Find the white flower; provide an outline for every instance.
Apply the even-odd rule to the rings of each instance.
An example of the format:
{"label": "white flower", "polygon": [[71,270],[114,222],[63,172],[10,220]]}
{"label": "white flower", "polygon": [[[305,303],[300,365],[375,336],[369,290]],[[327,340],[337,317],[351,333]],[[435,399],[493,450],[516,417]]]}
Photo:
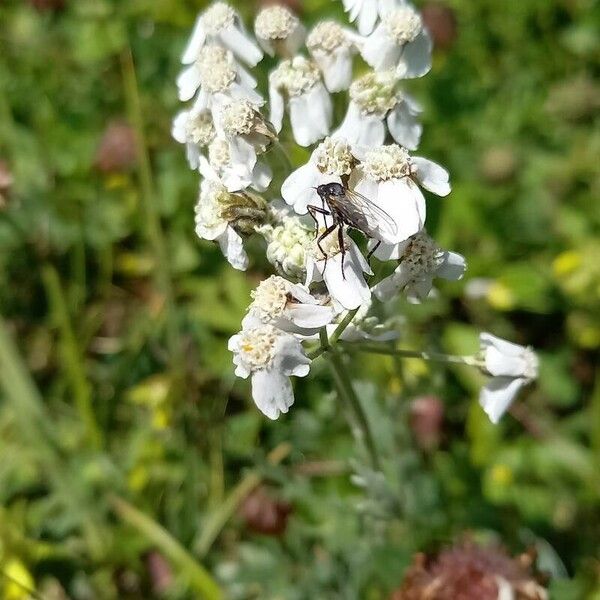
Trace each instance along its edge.
{"label": "white flower", "polygon": [[254,28],[256,36],[263,50],[273,57],[276,53],[285,57],[291,57],[298,51],[304,40],[306,31],[298,18],[285,6],[275,5],[261,9],[255,20]]}
{"label": "white flower", "polygon": [[264,105],[264,100],[255,90],[257,84],[255,79],[243,68],[236,63],[231,52],[219,46],[205,46],[200,51],[197,59],[178,76],[177,81],[179,92],[179,100],[186,101],[191,100],[199,89],[199,93],[194,108],[199,112],[211,108],[214,117],[215,110],[232,99],[245,98],[257,105]]}
{"label": "white flower", "polygon": [[419,157],[412,157],[403,147],[393,144],[380,147],[367,152],[360,166],[354,170],[350,180],[350,187],[371,200],[390,216],[396,224],[394,239],[386,239],[387,243],[399,243],[420,231],[424,225],[426,213],[425,199],[418,185],[417,181],[426,189],[440,196],[445,196],[450,193],[449,176],[446,170],[429,160]]}
{"label": "white flower", "polygon": [[199,169],[201,174],[205,179],[222,183],[228,191],[233,192],[246,189],[250,187],[260,192],[267,190],[272,178],[272,172],[268,165],[257,160],[256,153],[250,144],[231,145],[225,138],[215,138],[208,148],[208,159],[202,154],[199,158]]}
{"label": "white flower", "polygon": [[266,203],[260,197],[246,193],[233,194],[227,191],[225,187],[217,182],[205,179],[201,182],[199,198],[195,208],[195,230],[198,236],[203,239],[217,241],[224,255],[232,266],[239,270],[245,270],[248,265],[248,257],[243,247],[241,233],[249,234],[266,219]]}
{"label": "white flower", "polygon": [[352,22],[357,21],[358,30],[361,35],[367,35],[372,32],[379,15],[383,14],[399,4],[404,4],[404,0],[343,0],[344,9],[349,15],[349,20]]}
{"label": "white flower", "polygon": [[273,275],[261,282],[252,293],[253,300],[249,307],[248,312],[241,325],[245,329],[266,324],[270,324],[284,331],[305,335],[312,335],[322,327],[330,323],[335,315],[333,307],[323,305],[321,301],[311,295],[306,287],[289,281],[277,275]]}
{"label": "white flower", "polygon": [[305,377],[309,371],[310,360],[306,355],[300,341],[291,334],[283,332],[270,325],[261,326],[244,330],[230,338],[227,348],[234,353],[233,362],[236,367],[235,373],[238,377],[245,378],[251,377],[253,399],[259,409],[270,419],[277,419],[281,413],[287,413],[294,400],[293,391],[289,376]]}
{"label": "white flower", "polygon": [[318,68],[315,63],[301,56],[282,61],[269,75],[270,119],[277,132],[281,130],[284,112],[285,97],[288,99],[291,124],[294,138],[298,144],[305,147],[314,143],[328,134],[331,126],[333,109],[331,99],[322,81]]}
{"label": "white flower", "polygon": [[172,135],[174,139],[180,143],[186,144],[186,155],[189,163],[192,169],[197,169],[199,166],[199,158],[202,150],[206,149],[216,136],[216,132],[210,111],[199,111],[194,109],[179,112],[172,123]]}
{"label": "white flower", "polygon": [[263,54],[256,44],[245,31],[239,16],[232,7],[223,2],[216,2],[198,16],[192,35],[184,52],[182,59],[183,64],[191,64],[198,59],[201,51],[206,45],[221,45],[229,49],[239,58],[251,66],[255,66],[262,58]]}
{"label": "white flower", "polygon": [[430,36],[424,28],[421,17],[415,9],[407,4],[387,11],[381,16],[381,21],[374,30],[366,39],[361,48],[361,53],[364,59],[370,66],[379,71],[384,70],[394,69],[398,78],[414,78],[424,76],[431,69],[431,56],[432,44]]}
{"label": "white flower", "polygon": [[220,135],[236,145],[242,143],[251,146],[257,153],[263,153],[277,137],[273,127],[261,114],[258,106],[244,98],[232,100],[222,106],[217,114],[215,126]]}
{"label": "white flower", "polygon": [[433,278],[438,277],[450,280],[457,280],[462,278],[466,269],[466,263],[464,257],[459,254],[440,249],[435,242],[425,231],[421,231],[403,242],[394,246],[382,244],[375,250],[374,256],[382,260],[396,259],[400,262],[393,274],[385,278],[372,289],[373,294],[381,301],[388,301],[400,291],[404,291],[409,298],[418,301],[427,297],[433,287]]}
{"label": "white flower", "polygon": [[255,230],[264,237],[267,242],[266,256],[268,261],[275,266],[278,271],[285,275],[299,280],[305,277],[306,254],[314,239],[314,232],[298,217],[290,213],[290,209],[285,205],[285,209],[274,208],[271,204],[270,211],[276,224],[267,224],[260,227]]}
{"label": "white flower", "polygon": [[299,214],[306,214],[308,205],[317,201],[320,207],[320,202],[314,188],[320,185],[336,182],[341,183],[343,177],[349,176],[357,162],[351,151],[350,146],[345,140],[327,137],[313,152],[308,162],[291,173],[283,183],[281,191],[283,199]]}
{"label": "white flower", "polygon": [[357,39],[350,32],[342,27],[335,21],[322,21],[315,26],[307,37],[306,45],[312,57],[322,73],[326,87],[331,92],[337,92],[347,89],[350,84],[352,76],[352,61],[354,50],[351,39]]}
{"label": "white flower", "polygon": [[200,238],[217,241],[225,257],[232,266],[239,270],[246,270],[248,263],[248,257],[243,247],[242,238],[222,215],[223,201],[223,195],[227,194],[226,190],[210,181],[206,180],[201,183],[200,196],[195,208],[196,233]]}
{"label": "white flower", "polygon": [[342,230],[343,253],[339,243],[338,232],[336,231],[320,240],[319,236],[324,232],[319,230],[318,235],[306,257],[306,286],[313,282],[324,281],[332,299],[345,309],[350,310],[357,308],[370,299],[370,289],[364,278],[364,273],[372,275],[370,267],[353,240],[348,236],[346,232]]}
{"label": "white flower", "polygon": [[344,138],[356,149],[371,148],[382,145],[386,136],[384,120],[395,141],[410,150],[416,149],[420,140],[422,128],[417,119],[421,111],[420,106],[410,97],[402,94],[398,89],[397,80],[393,71],[367,73],[353,82],[349,90],[350,100],[344,120],[334,135]]}
{"label": "white flower", "polygon": [[496,424],[511,405],[520,389],[537,378],[539,362],[536,353],[530,348],[521,346],[504,340],[488,333],[480,333],[480,340],[481,350],[485,364],[485,371],[492,375],[492,379],[482,388],[480,395],[480,404],[492,422]]}

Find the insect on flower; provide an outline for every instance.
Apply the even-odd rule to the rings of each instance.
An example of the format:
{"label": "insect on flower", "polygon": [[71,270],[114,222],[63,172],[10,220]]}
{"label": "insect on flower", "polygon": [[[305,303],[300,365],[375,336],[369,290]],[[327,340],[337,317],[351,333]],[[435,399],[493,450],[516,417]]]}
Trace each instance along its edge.
{"label": "insect on flower", "polygon": [[[392,217],[364,196],[338,183],[321,184],[315,188],[322,202],[322,207],[311,205],[306,206],[309,213],[319,227],[318,215],[322,215],[325,219],[326,228],[319,235],[316,242],[317,246],[327,261],[327,254],[321,245],[322,241],[337,230],[340,250],[342,254],[342,274],[344,265],[345,251],[343,237],[343,229],[344,225],[359,231],[368,237],[377,240],[377,245],[369,254],[369,258],[379,244],[394,237],[397,232],[397,226]],[[331,218],[331,223],[328,222],[327,217]]]}

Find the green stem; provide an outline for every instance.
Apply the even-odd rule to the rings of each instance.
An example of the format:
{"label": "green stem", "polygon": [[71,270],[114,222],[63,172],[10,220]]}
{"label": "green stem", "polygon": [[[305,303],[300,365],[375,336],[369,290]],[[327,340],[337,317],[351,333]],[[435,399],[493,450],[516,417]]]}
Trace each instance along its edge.
{"label": "green stem", "polygon": [[433,362],[440,362],[458,364],[462,364],[477,367],[482,367],[481,361],[474,356],[449,355],[449,354],[427,351],[409,350],[392,347],[384,344],[364,343],[340,342],[345,349],[355,349],[362,352],[394,356],[405,358],[415,358]]}
{"label": "green stem", "polygon": [[334,349],[328,353],[329,362],[336,386],[339,398],[343,405],[348,416],[353,433],[357,439],[366,449],[369,455],[370,460],[374,469],[380,470],[380,462],[375,442],[365,413],[358,397],[355,392],[340,354]]}
{"label": "green stem", "polygon": [[358,308],[357,308],[347,312],[347,313],[343,319],[336,328],[333,333],[330,339],[330,345],[334,345],[338,340],[342,334],[349,325],[358,311]]}
{"label": "green stem", "polygon": [[145,231],[151,246],[156,266],[155,276],[157,285],[165,299],[165,304],[167,323],[167,343],[174,374],[178,380],[183,362],[183,353],[179,341],[179,336],[175,310],[175,299],[168,257],[167,246],[156,201],[151,165],[144,130],[144,122],[134,62],[131,50],[127,49],[121,56],[121,65],[125,96],[132,125],[135,131],[135,137],[139,179],[142,191],[141,197],[145,223]]}
{"label": "green stem", "polygon": [[102,434],[98,426],[92,403],[92,390],[85,372],[84,359],[72,326],[66,299],[56,269],[50,265],[45,265],[42,270],[42,277],[46,291],[53,320],[60,333],[60,347],[62,358],[62,365],[70,385],[79,415],[86,428],[88,438],[95,449],[100,448],[103,443]]}
{"label": "green stem", "polygon": [[113,495],[109,497],[110,504],[119,518],[136,529],[154,545],[188,577],[191,586],[206,600],[220,600],[224,596],[218,584],[208,571],[199,563],[194,558],[170,533],[148,516],[121,498]]}
{"label": "green stem", "polygon": [[[262,476],[259,471],[253,470],[245,475],[243,479],[237,484],[224,500],[220,506],[207,519],[203,530],[195,546],[196,553],[202,558],[206,555],[224,527],[245,497],[253,491],[262,482]],[[267,457],[267,462],[272,465],[278,465],[291,451],[291,446],[287,443],[282,443],[271,451]]]}

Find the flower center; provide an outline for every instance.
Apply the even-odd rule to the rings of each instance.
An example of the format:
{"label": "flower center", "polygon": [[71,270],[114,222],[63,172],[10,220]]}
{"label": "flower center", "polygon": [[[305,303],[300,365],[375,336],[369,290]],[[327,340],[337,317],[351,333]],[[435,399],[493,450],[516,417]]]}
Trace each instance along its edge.
{"label": "flower center", "polygon": [[288,295],[289,283],[281,277],[274,275],[258,284],[260,285],[250,294],[253,300],[253,307],[257,310],[259,318],[265,323],[268,323],[283,313],[286,307],[288,300]]}
{"label": "flower center", "polygon": [[354,157],[351,152],[349,144],[345,140],[335,139],[328,137],[314,150],[314,159],[319,170],[324,174],[341,176],[350,174],[352,169],[356,162]]}
{"label": "flower center", "polygon": [[341,47],[349,47],[349,42],[346,37],[342,28],[337,22],[328,20],[318,23],[312,30],[307,38],[306,45],[311,52],[320,51],[327,53],[331,53],[335,50]]}
{"label": "flower center", "polygon": [[218,170],[229,164],[230,160],[230,153],[228,141],[216,137],[210,144],[208,148],[208,157],[210,165],[216,170]]}
{"label": "flower center", "polygon": [[443,253],[432,238],[426,232],[419,232],[410,238],[410,243],[403,255],[401,260],[402,264],[409,272],[411,281],[417,280],[422,276],[433,272],[438,268],[443,260]]}
{"label": "flower center", "polygon": [[199,146],[207,146],[214,140],[216,133],[210,112],[201,112],[189,118],[186,124],[186,132],[188,140]]}
{"label": "flower center", "polygon": [[[326,230],[320,229],[314,241],[313,251],[313,256],[318,260],[323,260],[326,258],[332,258],[342,252],[339,242],[337,231],[335,231],[328,235],[317,244],[318,238]],[[346,251],[349,247],[346,235],[343,235],[343,250]]]}
{"label": "flower center", "polygon": [[355,80],[351,85],[349,90],[350,98],[359,108],[363,115],[374,115],[382,117],[396,106],[402,97],[396,89],[396,80],[392,72],[378,73],[370,72]]}
{"label": "flower center", "polygon": [[214,36],[224,29],[234,24],[235,12],[229,5],[223,2],[216,2],[209,8],[205,12],[202,18],[202,22],[207,33]]}
{"label": "flower center", "polygon": [[413,8],[406,6],[402,6],[391,11],[382,17],[382,24],[386,32],[398,45],[402,45],[412,42],[421,32],[423,27],[421,17]]}
{"label": "flower center", "polygon": [[287,217],[282,220],[282,223],[274,226],[266,225],[257,229],[258,233],[264,236],[267,242],[266,256],[268,261],[279,269],[285,274],[292,277],[302,277],[304,272],[307,250],[310,246],[314,236],[301,222],[297,217]]}
{"label": "flower center", "polygon": [[400,178],[411,175],[411,166],[410,155],[406,149],[396,144],[391,144],[367,152],[363,164],[365,172],[368,177],[376,181],[384,181]]}
{"label": "flower center", "polygon": [[255,121],[259,115],[254,105],[245,99],[241,99],[232,102],[225,106],[222,113],[223,125],[225,132],[231,135],[248,135],[254,130]]}
{"label": "flower center", "polygon": [[239,351],[244,361],[252,370],[265,368],[269,367],[275,355],[275,346],[277,341],[281,334],[276,328],[270,325],[265,325],[261,327],[244,330],[240,333],[239,344]]}
{"label": "flower center", "polygon": [[271,73],[272,82],[278,89],[283,90],[291,97],[296,97],[306,93],[312,89],[318,82],[320,78],[319,70],[313,62],[301,56],[294,57],[296,58],[283,60],[278,67]]}
{"label": "flower center", "polygon": [[298,18],[290,11],[285,7],[276,5],[262,9],[258,14],[255,20],[255,32],[258,37],[265,40],[285,40],[295,31],[299,24]]}
{"label": "flower center", "polygon": [[236,77],[236,71],[229,59],[229,54],[225,49],[218,46],[208,46],[201,49],[197,64],[200,73],[201,85],[210,93],[215,93],[227,90],[234,81]]}

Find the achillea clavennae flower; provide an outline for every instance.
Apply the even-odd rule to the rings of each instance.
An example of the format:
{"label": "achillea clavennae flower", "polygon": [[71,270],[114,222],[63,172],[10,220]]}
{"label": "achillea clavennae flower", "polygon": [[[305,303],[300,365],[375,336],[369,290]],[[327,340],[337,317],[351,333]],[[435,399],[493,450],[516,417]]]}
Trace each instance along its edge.
{"label": "achillea clavennae flower", "polygon": [[175,118],[172,127],[172,135],[175,140],[182,144],[186,144],[186,155],[191,168],[198,169],[199,165],[199,158],[202,153],[207,150],[209,145],[216,138],[216,131],[211,114],[208,110],[200,111],[194,109],[181,111]]}
{"label": "achillea clavennae flower", "polygon": [[200,111],[217,107],[235,98],[245,98],[257,105],[265,104],[263,98],[255,91],[256,81],[245,69],[236,63],[231,52],[219,46],[206,46],[200,50],[197,60],[182,72],[177,79],[180,100],[185,101],[192,99],[198,91],[195,108]]}
{"label": "achillea clavennae flower", "polygon": [[321,301],[310,294],[307,287],[292,283],[282,277],[274,275],[260,283],[258,287],[252,292],[252,302],[249,307],[248,312],[242,323],[242,327],[246,329],[264,324],[270,324],[284,331],[306,335],[312,335],[332,321],[335,315],[332,305],[323,305]]}
{"label": "achillea clavennae flower", "polygon": [[239,16],[231,6],[224,2],[215,2],[205,11],[198,18],[191,37],[185,50],[182,59],[183,64],[191,64],[199,58],[202,49],[207,46],[222,46],[234,53],[237,57],[251,66],[255,66],[262,58],[263,54],[254,41],[246,33]]}
{"label": "achillea clavennae flower", "polygon": [[375,296],[381,301],[386,301],[394,297],[402,290],[410,300],[421,301],[428,296],[433,286],[433,279],[438,277],[450,280],[457,280],[462,278],[466,269],[466,260],[459,254],[440,249],[435,242],[425,231],[421,231],[403,242],[394,246],[382,244],[374,251],[374,256],[383,260],[397,259],[399,263],[393,274],[380,281],[372,290]]}
{"label": "achillea clavennae flower", "polygon": [[314,150],[308,163],[300,167],[289,175],[284,182],[281,190],[283,199],[299,214],[307,214],[307,205],[320,202],[314,188],[320,185],[334,182],[341,183],[348,178],[358,161],[353,155],[349,144],[343,139],[326,137]]}
{"label": "achillea clavennae flower", "polygon": [[498,423],[502,416],[510,407],[521,388],[537,379],[539,362],[536,354],[531,348],[518,345],[499,338],[489,333],[480,333],[481,352],[484,363],[484,371],[493,377],[481,390],[480,401],[482,407],[493,423]]}
{"label": "achillea clavennae flower", "polygon": [[306,147],[316,142],[328,134],[331,126],[333,109],[329,94],[322,81],[318,67],[314,62],[301,56],[297,56],[292,59],[283,60],[269,76],[269,93],[271,114],[270,119],[277,131],[281,131],[286,99],[289,107],[290,119],[294,139],[301,146]]}
{"label": "achillea clavennae flower", "polygon": [[[342,0],[351,20],[356,22],[360,35],[333,20],[317,22],[308,36],[299,18],[282,5],[263,8],[254,21],[255,42],[231,6],[217,1],[199,16],[182,60],[186,67],[177,80],[180,100],[194,102],[174,118],[172,136],[186,147],[188,162],[202,177],[195,219],[197,236],[217,242],[226,258],[235,269],[245,270],[251,261],[243,246],[245,237],[261,237],[266,257],[276,273],[257,285],[240,331],[229,343],[238,376],[252,379],[252,396],[259,409],[272,420],[287,412],[294,400],[290,376],[307,376],[312,358],[329,357],[341,397],[352,387],[343,371],[345,362],[342,356],[350,343],[360,351],[381,353],[381,343],[387,341],[384,354],[440,360],[483,368],[493,377],[481,392],[481,405],[496,423],[521,387],[537,376],[537,359],[533,351],[482,333],[480,356],[453,356],[395,348],[389,344],[398,338],[398,323],[408,324],[402,315],[379,321],[385,310],[372,310],[372,299],[387,303],[403,292],[411,300],[425,300],[436,278],[459,280],[467,269],[463,256],[441,249],[425,231],[426,206],[421,187],[441,197],[451,192],[448,171],[428,159],[411,155],[421,141],[420,106],[405,93],[403,80],[423,76],[431,66],[431,43],[419,14],[404,0]],[[263,57],[259,46],[280,61],[268,74],[269,119],[261,112],[265,101],[254,77],[240,62],[252,67]],[[373,69],[352,81],[353,59],[358,51]],[[385,278],[372,272],[368,260],[372,253],[380,261],[394,261]],[[336,93],[345,117],[335,124],[330,93]],[[287,106],[289,125],[283,121]],[[358,414],[357,423],[368,422]]]}
{"label": "achillea clavennae flower", "polygon": [[264,51],[272,56],[276,54],[286,58],[290,58],[295,55],[304,41],[306,30],[298,18],[286,6],[274,5],[263,8],[258,14],[255,20],[254,28],[257,39]]}
{"label": "achillea clavennae flower", "polygon": [[347,89],[352,79],[352,61],[355,50],[353,42],[357,40],[354,34],[333,21],[321,21],[313,28],[307,38],[306,45],[309,52],[321,71],[327,89],[331,92],[337,92]]}
{"label": "achillea clavennae flower", "polygon": [[248,257],[244,249],[241,234],[250,234],[257,227],[264,222],[266,214],[266,204],[257,196],[242,192],[235,194],[231,193],[217,181],[205,180],[201,182],[199,198],[195,210],[196,233],[201,238],[218,242],[223,254],[231,265],[238,270],[245,270],[248,265]]}
{"label": "achillea clavennae flower", "polygon": [[299,339],[271,325],[261,325],[261,326],[245,329],[230,338],[228,348],[234,354],[233,361],[236,367],[235,373],[238,377],[245,378],[251,377],[252,396],[258,408],[270,419],[276,419],[282,413],[287,413],[294,401],[293,391],[289,378],[290,376],[305,377],[309,372],[311,361],[306,355]]}
{"label": "achillea clavennae flower", "polygon": [[395,221],[397,228],[396,239],[390,243],[398,243],[419,232],[424,227],[426,212],[425,200],[417,182],[433,193],[442,196],[449,194],[450,190],[448,173],[443,168],[429,160],[419,157],[411,157],[407,150],[395,144],[369,150],[360,165],[354,172],[350,182],[351,187],[374,202]]}
{"label": "achillea clavennae flower", "polygon": [[386,136],[385,123],[395,141],[410,150],[416,149],[420,140],[422,128],[417,119],[422,110],[413,99],[401,93],[396,76],[392,71],[367,73],[354,81],[349,88],[350,100],[345,118],[334,135],[346,139],[352,146],[362,150],[382,145]]}
{"label": "achillea clavennae flower", "polygon": [[405,4],[387,10],[382,14],[380,22],[372,33],[368,36],[361,49],[362,56],[369,65],[378,71],[393,69],[399,78],[415,78],[424,76],[431,68],[431,56],[432,44],[429,35],[425,29],[420,15],[412,6]]}

